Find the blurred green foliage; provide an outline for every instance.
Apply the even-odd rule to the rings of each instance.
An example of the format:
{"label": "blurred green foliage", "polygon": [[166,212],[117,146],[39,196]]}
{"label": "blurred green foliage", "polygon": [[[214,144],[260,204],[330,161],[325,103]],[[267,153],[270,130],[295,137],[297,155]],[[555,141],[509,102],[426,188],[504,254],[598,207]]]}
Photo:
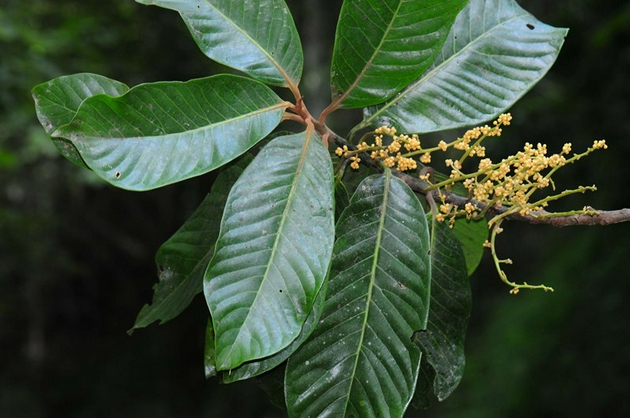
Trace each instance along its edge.
{"label": "blurred green foliage", "polygon": [[[220,71],[200,53],[176,14],[157,8],[143,7],[130,0],[31,0],[4,0],[0,13],[0,289],[0,415],[4,417],[262,417],[283,416],[254,384],[242,383],[220,387],[203,379],[203,342],[207,309],[201,300],[175,322],[125,335],[141,306],[149,301],[156,274],[151,260],[157,247],[183,222],[210,189],[211,176],[141,194],[112,189],[58,156],[36,120],[30,90],[34,85],[63,74],[92,71],[134,85],[144,81],[184,80]],[[515,261],[511,276],[554,286],[556,293],[526,292],[511,297],[488,263],[472,277],[474,296],[473,317],[468,339],[467,370],[460,388],[444,403],[409,416],[471,417],[622,416],[630,415],[630,353],[624,346],[630,339],[630,270],[626,259],[630,243],[630,225],[565,229],[509,224],[501,238],[502,252]],[[611,148],[562,171],[556,181],[559,188],[572,188],[580,184],[598,184],[598,193],[573,197],[562,205],[608,209],[630,207],[628,190],[630,143],[630,82],[630,6],[620,2],[522,0],[520,4],[547,23],[572,28],[558,61],[547,77],[512,110],[515,120],[498,145],[497,156],[521,147],[523,142],[548,142],[551,149],[570,141],[577,151],[604,137]],[[298,18],[298,27],[306,44],[329,50],[340,1],[288,1]],[[307,64],[327,69],[326,52],[306,57]],[[311,29],[314,7],[325,24]],[[324,46],[313,41],[313,36],[323,36]]]}

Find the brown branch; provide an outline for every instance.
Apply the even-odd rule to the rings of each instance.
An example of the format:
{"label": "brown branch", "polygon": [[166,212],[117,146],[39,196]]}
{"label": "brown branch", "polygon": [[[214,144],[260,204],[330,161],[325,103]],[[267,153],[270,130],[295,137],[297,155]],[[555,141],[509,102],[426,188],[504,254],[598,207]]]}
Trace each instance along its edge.
{"label": "brown branch", "polygon": [[[543,210],[535,211],[528,215],[522,215],[518,213],[513,213],[505,217],[506,220],[524,221],[533,224],[543,224],[561,227],[579,225],[608,225],[630,221],[630,208],[620,209],[621,210],[605,211],[593,209],[589,209],[590,214],[555,215],[554,213]],[[428,190],[429,184],[424,181],[401,172],[394,172],[394,174],[406,183],[412,190],[426,195],[431,194],[434,199],[438,200],[438,190]],[[439,199],[443,199],[447,202],[459,207],[464,207],[467,203],[471,203],[483,211],[487,205],[470,198],[464,197],[448,191],[441,190]],[[503,206],[496,206],[488,208],[487,212],[492,215],[499,215],[507,212],[510,208]]]}

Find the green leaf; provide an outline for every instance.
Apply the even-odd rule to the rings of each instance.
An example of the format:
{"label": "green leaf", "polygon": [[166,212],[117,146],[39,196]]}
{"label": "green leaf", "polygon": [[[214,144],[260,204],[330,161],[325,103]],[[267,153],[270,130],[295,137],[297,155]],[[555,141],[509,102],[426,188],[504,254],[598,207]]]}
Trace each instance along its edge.
{"label": "green leaf", "polygon": [[427,409],[431,404],[431,398],[429,395],[433,394],[433,384],[435,377],[435,372],[432,366],[428,362],[427,357],[423,356],[421,360],[420,372],[419,375],[415,393],[411,405],[417,409]]}
{"label": "green leaf", "polygon": [[328,270],[334,235],[333,176],[330,156],[320,137],[310,130],[303,133],[275,138],[265,146],[235,184],[228,198],[214,255],[206,275],[204,290],[214,326],[216,338],[216,362],[218,370],[229,370],[249,361],[269,356],[283,349],[297,338],[321,288]]}
{"label": "green leaf", "polygon": [[568,30],[549,26],[541,22],[524,10],[513,0],[470,0],[466,8],[459,14],[443,47],[432,66],[416,81],[387,103],[366,109],[363,121],[359,127],[389,125],[395,126],[399,131],[410,133],[428,132],[468,126],[481,123],[494,118],[507,109],[528,91],[545,75],[556,59]]}
{"label": "green leaf", "polygon": [[311,336],[288,361],[285,383],[288,410],[291,417],[353,416],[357,417],[402,416],[413,395],[420,364],[420,350],[411,340],[414,331],[425,328],[429,309],[430,285],[429,233],[421,204],[406,184],[386,170],[385,174],[370,176],[360,184],[339,221],[329,283],[328,298],[319,324]]}
{"label": "green leaf", "polygon": [[137,317],[132,330],[144,327],[160,319],[160,325],[179,315],[190,303],[195,296],[203,290],[203,278],[208,264],[213,254],[214,245],[219,234],[220,218],[230,189],[252,158],[245,155],[225,170],[220,173],[214,183],[210,193],[191,216],[174,235],[161,245],[156,254],[156,263],[159,274],[159,283],[154,286],[155,291],[152,305],[144,305]]}
{"label": "green leaf", "polygon": [[484,250],[483,244],[488,237],[488,226],[487,221],[483,218],[479,220],[469,221],[464,218],[460,218],[455,221],[452,231],[460,242],[466,263],[468,276],[470,276],[477,268],[482,258]]}
{"label": "green leaf", "polygon": [[217,374],[216,365],[214,359],[215,359],[214,344],[214,331],[211,318],[208,318],[206,329],[205,347],[204,354],[204,369],[205,377],[209,378]]}
{"label": "green leaf", "polygon": [[149,190],[206,173],[223,165],[242,154],[270,133],[279,123],[288,104],[278,97],[270,88],[254,80],[232,75],[219,75],[185,82],[160,82],[136,86],[120,97],[100,95],[85,99],[72,122],[57,129],[52,135],[70,139],[80,153],[83,160],[101,177],[115,186],[131,190]]}
{"label": "green leaf", "polygon": [[[104,94],[115,97],[125,93],[130,89],[124,84],[97,74],[81,73],[72,75],[59,77],[34,87],[32,93],[35,104],[37,116],[45,131],[50,135],[60,127],[71,122],[82,102],[86,99],[98,94]],[[63,156],[82,168],[89,168],[83,161],[79,153],[71,142],[62,138],[52,138],[53,143]]]}
{"label": "green leaf", "polygon": [[265,393],[270,403],[280,409],[285,410],[284,385],[285,364],[278,367],[263,375],[257,377],[256,381],[258,385]]}
{"label": "green leaf", "polygon": [[[432,240],[431,262],[432,280],[430,309],[427,329],[416,333],[414,339],[426,357],[427,362],[433,369],[435,376],[432,386],[436,395],[441,402],[455,390],[463,375],[465,362],[464,341],[471,311],[472,299],[464,254],[457,238],[446,223],[435,222]],[[419,390],[416,396],[422,398],[424,394]],[[426,390],[429,386],[425,384],[420,386]],[[433,374],[429,371],[425,371],[425,376]]]}
{"label": "green leaf", "polygon": [[441,49],[455,18],[467,0],[385,0],[381,1],[367,0],[354,0],[343,3],[337,27],[331,74],[333,100],[339,100],[345,108],[363,107],[384,102],[421,75],[431,64]]}
{"label": "green leaf", "polygon": [[231,383],[236,381],[243,380],[263,374],[275,368],[288,359],[304,342],[311,334],[319,322],[320,316],[323,309],[326,293],[327,282],[325,282],[315,300],[313,308],[306,320],[298,337],[287,347],[272,356],[246,363],[235,369],[223,374],[223,383]]}
{"label": "green leaf", "polygon": [[345,185],[342,181],[338,181],[335,184],[334,192],[335,190],[335,218],[339,219],[343,211],[349,204],[350,197],[347,189]]}
{"label": "green leaf", "polygon": [[206,56],[227,66],[244,72],[252,77],[269,84],[281,86],[297,85],[301,77],[303,62],[303,56],[300,39],[290,12],[283,0],[250,0],[246,1],[222,0],[136,0],[138,3],[163,7],[179,12],[195,41]]}

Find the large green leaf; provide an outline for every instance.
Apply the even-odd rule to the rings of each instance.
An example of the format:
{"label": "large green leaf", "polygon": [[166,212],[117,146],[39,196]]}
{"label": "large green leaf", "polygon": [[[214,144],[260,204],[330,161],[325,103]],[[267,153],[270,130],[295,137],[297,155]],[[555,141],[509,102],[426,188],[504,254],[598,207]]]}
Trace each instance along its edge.
{"label": "large green leaf", "polygon": [[120,97],[100,95],[90,97],[82,103],[72,122],[57,129],[52,135],[70,139],[88,166],[100,176],[115,186],[131,190],[146,190],[163,186],[211,171],[241,155],[272,131],[279,123],[288,104],[262,83],[242,77],[230,75],[220,75],[186,82],[160,82],[136,86]]}
{"label": "large green leaf", "polygon": [[288,359],[304,342],[308,338],[319,323],[320,316],[323,309],[326,294],[327,282],[325,282],[315,300],[313,308],[306,320],[298,337],[288,346],[274,355],[258,360],[256,360],[246,363],[235,369],[223,374],[223,382],[228,383],[243,380],[263,374],[275,368]]}
{"label": "large green leaf", "polygon": [[[38,118],[46,132],[50,135],[60,127],[71,122],[82,102],[86,99],[98,94],[105,94],[113,97],[120,96],[130,89],[124,84],[100,75],[85,73],[71,75],[59,77],[37,86],[32,89],[32,93]],[[63,138],[52,138],[54,144],[62,155],[80,167],[89,168],[83,161],[79,153],[71,142]]]}
{"label": "large green leaf", "polygon": [[418,385],[418,397],[424,397],[431,386],[440,401],[449,396],[459,383],[463,375],[465,363],[464,342],[472,305],[472,299],[465,258],[458,239],[447,224],[436,222],[434,226],[432,239],[431,262],[432,277],[430,310],[427,329],[416,333],[414,339],[425,356],[422,362],[434,370],[425,370],[424,376],[435,376],[433,381]]}
{"label": "large green leaf", "polygon": [[421,204],[407,185],[388,171],[384,174],[367,177],[358,187],[337,225],[337,234],[326,302],[320,323],[311,336],[288,361],[285,382],[287,404],[290,417],[401,417],[412,397],[417,380],[421,354],[418,348],[411,340],[413,332],[426,327],[429,306],[431,269],[429,255],[429,233]]}
{"label": "large green leaf", "polygon": [[230,189],[252,158],[246,154],[225,170],[220,173],[214,183],[210,193],[178,231],[163,244],[158,249],[155,259],[159,275],[159,282],[154,287],[153,301],[151,305],[144,305],[137,317],[133,329],[142,328],[159,319],[161,325],[179,315],[190,303],[195,296],[203,290],[203,278],[208,264],[213,254],[214,245],[219,233],[220,220]]}
{"label": "large green leaf", "polygon": [[337,27],[331,74],[333,100],[340,100],[343,106],[349,108],[366,106],[384,102],[422,74],[431,64],[441,48],[455,18],[467,0],[358,0],[350,1],[346,0],[343,4]]}
{"label": "large green leaf", "polygon": [[287,86],[291,83],[297,85],[301,77],[303,62],[303,56],[300,40],[291,14],[283,0],[250,0],[246,1],[224,0],[135,0],[139,3],[147,5],[155,5],[177,11],[182,17],[194,39],[205,55],[218,62],[241,71],[259,80],[272,85]]}
{"label": "large green leaf", "polygon": [[206,274],[204,289],[215,332],[216,365],[218,370],[234,369],[243,363],[275,354],[297,338],[321,288],[328,270],[334,237],[333,176],[330,156],[321,139],[311,129],[299,134],[277,137],[265,146],[232,188],[224,212],[214,256]]}
{"label": "large green leaf", "polygon": [[493,118],[510,107],[542,78],[553,64],[564,41],[567,30],[546,25],[521,8],[514,0],[470,0],[469,4],[459,14],[443,47],[432,66],[422,76],[387,103],[366,109],[362,126],[392,125],[404,132],[429,132],[478,124]]}

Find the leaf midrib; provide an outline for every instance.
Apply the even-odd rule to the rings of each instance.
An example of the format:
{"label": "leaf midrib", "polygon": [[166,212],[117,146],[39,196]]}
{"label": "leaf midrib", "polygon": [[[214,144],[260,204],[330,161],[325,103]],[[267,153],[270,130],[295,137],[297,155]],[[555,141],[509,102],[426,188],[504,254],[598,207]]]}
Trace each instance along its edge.
{"label": "leaf midrib", "polygon": [[143,141],[159,140],[161,141],[182,135],[193,135],[196,133],[211,130],[221,126],[234,123],[272,111],[287,107],[291,104],[283,101],[272,106],[262,108],[252,111],[214,123],[210,123],[196,128],[179,132],[165,134],[161,135],[141,136],[118,137],[90,136],[81,136],[78,134],[73,134],[72,130],[68,128],[73,122],[67,124],[60,127],[50,135],[53,137],[57,137],[69,139],[65,135],[85,138],[107,140]]}
{"label": "leaf midrib", "polygon": [[[262,279],[255,297],[242,324],[248,323],[252,311],[251,307],[255,306],[257,301],[261,294],[261,288],[268,279],[270,267],[274,264],[273,260],[275,259],[279,241],[284,236],[282,232],[289,216],[289,212],[295,200],[295,194],[302,172],[309,146],[314,132],[308,129],[305,134],[305,139],[300,157],[288,197],[287,198],[287,203],[282,213],[280,224],[278,228],[270,256]],[[234,339],[234,342],[238,341],[242,335],[243,327],[240,327],[238,333]],[[227,354],[227,359],[230,359],[230,355],[236,344],[232,344]],[[221,369],[226,365],[223,362]]]}
{"label": "leaf midrib", "polygon": [[360,338],[356,353],[350,381],[350,387],[346,396],[346,411],[352,389],[357,371],[360,354],[362,350],[372,300],[373,290],[375,286],[375,280],[384,228],[389,197],[389,192],[391,176],[391,171],[387,168],[384,173],[384,178],[383,201],[380,206],[380,214],[372,266],[370,273],[370,282],[367,295],[365,312],[361,330]]}
{"label": "leaf midrib", "polygon": [[445,67],[462,54],[469,49],[474,47],[478,41],[486,37],[503,26],[510,21],[518,19],[525,15],[524,13],[503,21],[469,42],[466,46],[456,52],[437,66],[427,72],[426,75],[420,78],[415,82],[410,84],[403,93],[393,98],[388,102],[386,103],[368,119],[364,120],[360,125],[363,127],[368,125],[373,119],[386,111],[390,107],[407,96],[406,92],[410,92],[419,86],[428,82]]}
{"label": "leaf midrib", "polygon": [[363,79],[363,77],[371,67],[373,62],[377,56],[383,48],[383,45],[392,28],[394,20],[398,15],[402,4],[404,0],[400,0],[396,9],[387,27],[382,36],[378,46],[375,49],[373,53],[367,61],[363,68],[357,75],[353,83],[350,84],[350,85],[344,94],[337,99],[337,103],[343,103],[359,84]]}
{"label": "leaf midrib", "polygon": [[266,57],[278,71],[286,81],[288,85],[292,84],[293,80],[289,76],[276,60],[272,57],[260,43],[255,40],[236,23],[233,19],[229,18],[217,8],[211,4],[209,0],[204,0],[208,7],[224,18],[224,20],[230,24],[240,33],[253,44],[256,48],[260,50],[265,57]]}

